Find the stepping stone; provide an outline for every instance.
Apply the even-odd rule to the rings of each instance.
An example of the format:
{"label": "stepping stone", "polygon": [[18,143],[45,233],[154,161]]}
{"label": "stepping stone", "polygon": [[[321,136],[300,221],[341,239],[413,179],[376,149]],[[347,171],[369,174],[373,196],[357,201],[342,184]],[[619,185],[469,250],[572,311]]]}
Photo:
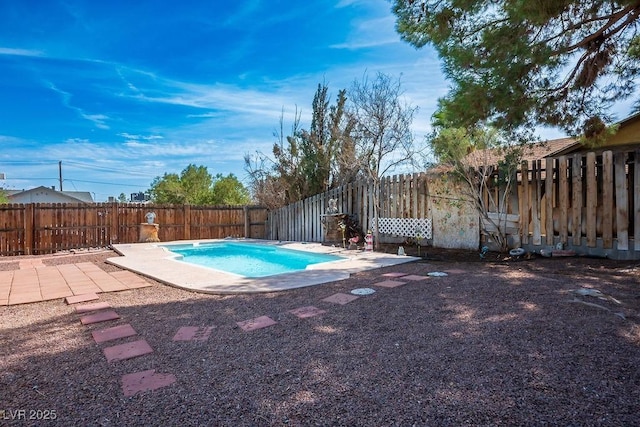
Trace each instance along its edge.
{"label": "stepping stone", "polygon": [[77,295],[67,297],[66,299],[66,303],[69,304],[76,304],[76,303],[89,301],[99,299],[98,295],[95,293],[89,293],[85,294]]}
{"label": "stepping stone", "polygon": [[340,305],[344,305],[359,298],[358,296],[341,293],[337,293],[333,295],[322,300],[323,301],[340,304]]}
{"label": "stepping stone", "polygon": [[104,348],[103,350],[108,362],[124,360],[148,354],[154,352],[145,339],[127,343]]}
{"label": "stepping stone", "polygon": [[448,273],[442,272],[430,272],[429,271],[428,276],[437,277],[444,277],[448,276]]}
{"label": "stepping stone", "polygon": [[101,330],[92,331],[92,335],[96,343],[101,343],[121,338],[137,335],[136,331],[132,327],[130,324],[125,324]]}
{"label": "stepping stone", "polygon": [[383,277],[396,277],[394,278],[405,276],[407,275],[407,273],[397,272],[392,272],[388,273],[382,274]]}
{"label": "stepping stone", "polygon": [[293,314],[299,318],[307,318],[322,314],[326,312],[326,310],[322,310],[314,306],[306,306],[288,311]]}
{"label": "stepping stone", "polygon": [[193,340],[200,341],[206,341],[214,327],[205,327],[189,326],[181,327],[175,335],[172,340],[175,341],[189,341]]}
{"label": "stepping stone", "polygon": [[406,280],[417,281],[423,280],[428,278],[428,276],[418,275],[408,275],[402,277],[402,280]]}
{"label": "stepping stone", "polygon": [[172,374],[156,374],[154,369],[142,371],[122,376],[122,389],[125,396],[131,396],[139,392],[149,391],[170,385],[176,382],[176,377]]}
{"label": "stepping stone", "polygon": [[236,322],[241,329],[245,331],[251,331],[271,326],[276,324],[277,322],[267,316],[262,316],[255,318],[240,322]]}
{"label": "stepping stone", "polygon": [[390,280],[384,280],[386,281],[379,282],[372,284],[372,286],[376,286],[389,288],[393,288],[404,285],[407,283],[405,282]]}
{"label": "stepping stone", "polygon": [[375,293],[376,292],[374,289],[370,288],[357,288],[350,291],[350,293],[354,295],[361,295],[359,296],[371,295]]}
{"label": "stepping stone", "polygon": [[88,315],[81,317],[81,323],[85,325],[102,322],[106,321],[119,319],[120,317],[115,311],[111,310],[107,311],[104,311],[93,314]]}
{"label": "stepping stone", "polygon": [[19,269],[40,268],[46,267],[45,266],[42,260],[43,259],[27,259],[29,260],[25,260],[19,261]]}
{"label": "stepping stone", "polygon": [[104,302],[99,302],[95,303],[76,306],[76,312],[79,313],[84,313],[94,311],[111,308],[111,305],[107,302],[102,301]]}

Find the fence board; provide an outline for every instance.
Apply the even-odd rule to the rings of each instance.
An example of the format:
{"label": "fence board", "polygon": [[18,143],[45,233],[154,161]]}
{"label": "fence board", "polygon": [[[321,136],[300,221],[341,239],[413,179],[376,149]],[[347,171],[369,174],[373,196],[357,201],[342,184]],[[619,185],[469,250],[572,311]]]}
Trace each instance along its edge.
{"label": "fence board", "polygon": [[612,151],[605,151],[602,155],[602,168],[603,174],[602,183],[603,215],[602,224],[603,248],[613,248],[613,227],[612,227],[614,207],[614,200],[613,193],[614,189],[613,170],[613,156]]}
{"label": "fence board", "polygon": [[572,222],[571,226],[572,242],[574,246],[579,246],[581,243],[582,211],[582,154],[575,154],[572,159],[572,195],[571,210]]}
{"label": "fence board", "polygon": [[640,251],[640,148],[634,151],[633,174],[633,194],[634,208],[633,212],[634,236],[634,248],[636,251]]}
{"label": "fence board", "polygon": [[554,159],[546,158],[545,177],[545,223],[546,245],[553,245],[554,241],[553,211],[554,203]]}
{"label": "fence board", "polygon": [[410,182],[412,190],[411,202],[412,206],[412,210],[409,216],[411,218],[413,217],[418,218],[420,217],[419,210],[418,200],[419,186],[419,178],[417,173],[414,173],[412,177]]}
{"label": "fence board", "polygon": [[588,247],[597,247],[597,234],[596,221],[598,197],[596,170],[596,154],[593,152],[589,152],[586,157],[586,177],[587,181],[586,202],[586,210],[587,214],[586,223],[586,243]]}
{"label": "fence board", "polygon": [[541,183],[541,161],[537,160],[536,162],[533,162],[533,193],[531,199],[531,215],[530,213],[532,224],[532,243],[535,245],[541,245],[541,219],[540,215]]}
{"label": "fence board", "polygon": [[559,206],[559,223],[560,241],[565,245],[568,241],[568,221],[569,201],[567,159],[564,155],[559,158],[558,172],[559,174],[558,208]]}
{"label": "fence board", "polygon": [[617,246],[618,250],[629,250],[628,233],[628,192],[626,174],[626,153],[622,152],[617,152],[614,156],[615,199],[616,211],[615,210],[616,220],[616,227]]}
{"label": "fence board", "polygon": [[531,199],[529,183],[530,181],[528,175],[529,164],[526,160],[521,163],[521,182],[522,202],[522,206],[520,209],[521,226],[522,232],[521,241],[524,245],[529,243],[529,238],[530,208],[531,210],[530,201]]}

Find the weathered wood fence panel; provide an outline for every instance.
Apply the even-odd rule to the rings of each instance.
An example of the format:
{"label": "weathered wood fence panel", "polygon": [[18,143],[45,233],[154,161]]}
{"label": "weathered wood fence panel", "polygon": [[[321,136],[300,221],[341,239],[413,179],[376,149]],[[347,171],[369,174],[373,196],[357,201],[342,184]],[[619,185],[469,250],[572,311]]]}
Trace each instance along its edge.
{"label": "weathered wood fence panel", "polygon": [[28,231],[23,225],[32,223],[32,210],[23,208],[25,206],[18,204],[7,204],[2,207],[0,211],[0,254],[13,255],[20,255],[25,244],[25,241],[32,239],[32,229],[30,226]]}
{"label": "weathered wood fence panel", "polygon": [[[377,199],[379,208],[378,216],[390,218],[425,218],[428,211],[427,179],[425,175],[416,173],[411,175],[395,175],[381,178],[377,197],[375,193],[376,189],[372,181],[359,181],[338,187],[276,210],[270,211],[268,217],[267,238],[276,240],[318,242],[322,242],[324,238],[323,219],[327,212],[329,199],[336,199],[338,212],[352,215],[364,234],[372,227],[371,221],[374,217]],[[381,235],[381,240],[394,240],[405,236]]]}
{"label": "weathered wood fence panel", "polygon": [[268,212],[266,208],[255,206],[196,206],[104,203],[88,204],[37,204],[0,204],[0,256],[42,254],[80,248],[103,247],[116,243],[136,243],[139,238],[139,225],[146,222],[145,214],[152,211],[156,214],[155,222],[160,224],[159,237],[161,241],[167,241],[191,239],[212,239],[230,237],[264,238],[266,233],[265,226]]}
{"label": "weathered wood fence panel", "polygon": [[637,224],[640,220],[640,150],[614,152],[610,151],[582,153],[545,160],[543,170],[539,162],[523,162],[519,174],[519,190],[520,240],[525,247],[536,249],[540,247],[561,244],[574,250],[578,253],[606,256],[622,259],[640,259],[640,228]]}
{"label": "weathered wood fence panel", "polygon": [[[560,244],[581,253],[624,259],[640,259],[640,149],[614,152],[610,151],[581,153],[522,163],[518,175],[518,187],[511,198],[508,214],[503,221],[504,226],[525,247],[535,250]],[[357,181],[268,213],[266,237],[270,239],[323,242],[322,217],[327,214],[328,199],[336,199],[339,212],[353,215],[364,232],[370,228],[376,202],[380,218],[422,218],[433,217],[444,209],[435,202],[451,199],[448,215],[456,215],[457,201],[464,201],[466,196],[454,192],[445,195],[429,194],[428,181],[433,188],[432,175],[422,174],[383,177],[380,181],[377,194],[373,182]],[[444,223],[434,224],[434,233],[451,232]],[[392,241],[399,236],[381,235],[381,241]],[[498,195],[500,191],[496,186],[488,189]],[[473,228],[473,221],[469,216],[469,228]]]}

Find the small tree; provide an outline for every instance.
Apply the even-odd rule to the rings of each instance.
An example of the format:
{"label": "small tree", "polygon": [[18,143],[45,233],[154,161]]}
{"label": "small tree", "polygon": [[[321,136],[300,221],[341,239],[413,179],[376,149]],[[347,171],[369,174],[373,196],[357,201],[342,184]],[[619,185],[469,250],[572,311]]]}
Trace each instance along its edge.
{"label": "small tree", "polygon": [[9,199],[4,189],[0,189],[0,204],[4,204],[9,203]]}
{"label": "small tree", "polygon": [[328,93],[328,87],[324,84],[319,84],[312,105],[313,109],[311,126],[309,131],[301,130],[300,135],[302,154],[302,172],[308,185],[306,197],[326,191],[339,185],[348,182],[357,175],[358,167],[355,156],[355,149],[352,134],[354,127],[354,120],[347,112],[346,108],[347,100],[346,90],[339,90],[335,105],[330,105]]}
{"label": "small tree", "polygon": [[230,174],[225,177],[221,174],[217,174],[214,180],[212,191],[213,194],[212,199],[213,204],[220,205],[245,205],[251,202],[249,192],[234,174]]}
{"label": "small tree", "polygon": [[228,204],[237,202],[242,203],[249,201],[248,192],[232,173],[226,177],[219,174],[213,178],[205,166],[188,165],[179,175],[165,173],[164,177],[156,177],[153,182],[149,191],[152,200],[156,203],[204,205],[220,203],[221,204]]}
{"label": "small tree", "polygon": [[[503,251],[508,250],[508,239],[506,233],[506,217],[509,200],[515,182],[517,169],[525,149],[523,143],[511,143],[494,128],[477,128],[470,130],[459,128],[444,128],[436,130],[429,140],[433,151],[440,163],[449,167],[456,178],[465,184],[466,195],[474,205],[481,219],[481,231],[493,241]],[[496,186],[499,190],[497,194],[492,191]],[[489,213],[497,213],[497,219]]]}
{"label": "small tree", "polygon": [[256,152],[254,155],[246,154],[244,158],[245,162],[245,170],[248,172],[250,184],[250,191],[254,199],[259,205],[264,206],[270,209],[276,209],[284,206],[286,195],[284,186],[281,184],[281,180],[273,174],[274,165],[272,160],[260,152]]}
{"label": "small tree", "polygon": [[245,156],[245,168],[249,174],[254,197],[264,206],[279,207],[325,191],[350,181],[359,174],[359,165],[356,159],[355,144],[352,134],[355,122],[346,110],[347,99],[345,90],[339,91],[335,105],[330,105],[328,91],[326,84],[319,84],[313,100],[311,124],[309,131],[300,127],[300,113],[296,110],[294,121],[289,135],[285,135],[284,126],[284,113],[281,114],[279,128],[274,134],[276,142],[273,146],[273,159],[259,152]]}
{"label": "small tree", "polygon": [[208,172],[206,167],[202,166],[189,165],[182,171],[180,175],[172,173],[165,173],[163,177],[156,177],[152,183],[150,191],[152,196],[152,200],[157,203],[202,205],[210,203],[210,188],[212,184],[212,177]]}
{"label": "small tree", "polygon": [[[371,81],[366,75],[362,81],[354,81],[350,93],[350,112],[354,125],[355,150],[359,165],[367,178],[372,179],[374,186],[373,200],[374,204],[374,216],[376,225],[379,221],[380,195],[380,178],[400,165],[412,162],[417,153],[415,148],[411,125],[417,109],[403,100],[400,79],[395,79],[383,73],[377,73],[376,78]],[[379,240],[378,226],[376,227],[374,240],[376,244]]]}
{"label": "small tree", "polygon": [[120,193],[120,195],[118,197],[118,202],[121,203],[127,203],[128,200],[127,199],[126,195],[124,193]]}

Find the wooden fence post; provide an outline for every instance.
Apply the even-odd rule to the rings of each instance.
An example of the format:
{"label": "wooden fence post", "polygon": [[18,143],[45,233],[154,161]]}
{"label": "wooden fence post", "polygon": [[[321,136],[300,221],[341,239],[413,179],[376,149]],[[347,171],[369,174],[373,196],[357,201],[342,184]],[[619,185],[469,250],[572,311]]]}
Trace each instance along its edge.
{"label": "wooden fence post", "polygon": [[554,166],[556,162],[551,158],[547,158],[545,168],[545,220],[546,242],[547,245],[552,245],[554,241],[553,212],[554,196]]}
{"label": "wooden fence post", "polygon": [[582,170],[582,156],[579,152],[573,155],[572,164],[572,194],[571,211],[572,225],[571,229],[572,239],[572,244],[575,246],[581,246],[582,214],[582,207],[583,203],[582,194],[583,187]]}
{"label": "wooden fence post", "polygon": [[559,189],[558,194],[560,214],[559,215],[559,227],[560,241],[563,245],[568,243],[568,221],[569,199],[569,185],[567,173],[567,157],[562,155],[559,159],[558,171],[559,179]]}
{"label": "wooden fence post", "polygon": [[633,180],[633,196],[634,204],[633,208],[634,234],[634,247],[635,251],[640,251],[640,149],[636,149],[634,153],[634,158],[633,169],[634,173]]}
{"label": "wooden fence post", "polygon": [[251,238],[251,228],[250,213],[248,205],[243,207],[244,219],[244,237],[247,238]]}
{"label": "wooden fence post", "polygon": [[185,204],[184,206],[183,204],[184,224],[184,229],[183,236],[185,240],[190,240],[191,238],[190,232],[191,230],[191,207],[189,204]]}
{"label": "wooden fence post", "polygon": [[586,242],[588,247],[597,247],[597,205],[598,201],[596,167],[596,156],[595,152],[588,152],[586,158],[586,179],[587,183],[586,204],[587,219],[586,228]]}
{"label": "wooden fence post", "polygon": [[[520,212],[521,228],[521,241],[524,245],[529,243],[529,228],[530,218],[529,213],[531,208],[530,204],[532,192],[530,191],[529,172],[529,163],[527,160],[523,160],[520,165],[521,173],[522,199]],[[516,175],[516,186],[517,184],[517,173]],[[506,222],[505,224],[505,235],[506,233]]]}
{"label": "wooden fence post", "polygon": [[110,228],[109,244],[115,243],[114,240],[119,242],[119,232],[118,209],[118,202],[112,202],[110,212],[109,218]]}
{"label": "wooden fence post", "polygon": [[614,200],[613,155],[612,151],[604,151],[602,155],[603,185],[602,189],[603,207],[602,234],[603,248],[607,249],[613,247],[613,226]]}
{"label": "wooden fence post", "polygon": [[24,220],[24,230],[25,234],[24,241],[24,250],[26,255],[32,255],[34,246],[34,233],[35,235],[34,226],[34,203],[28,203],[30,204],[23,205],[25,209]]}
{"label": "wooden fence post", "polygon": [[626,158],[627,154],[623,152],[617,152],[614,156],[614,175],[615,197],[615,217],[617,244],[617,250],[629,250],[629,216],[628,189],[626,171]]}
{"label": "wooden fence post", "polygon": [[535,245],[541,245],[542,240],[541,237],[541,218],[540,214],[541,206],[541,171],[542,165],[541,160],[532,161],[533,167],[533,197],[531,203],[531,213],[530,217],[533,225],[533,234],[532,243]]}

